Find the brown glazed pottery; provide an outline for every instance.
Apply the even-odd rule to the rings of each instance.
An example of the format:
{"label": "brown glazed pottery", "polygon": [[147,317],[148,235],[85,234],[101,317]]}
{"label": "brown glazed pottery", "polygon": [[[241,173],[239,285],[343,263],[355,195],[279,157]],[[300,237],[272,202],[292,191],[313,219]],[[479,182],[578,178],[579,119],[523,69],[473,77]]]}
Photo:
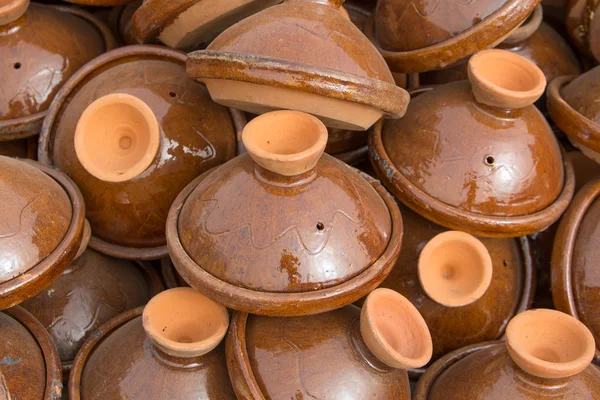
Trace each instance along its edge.
{"label": "brown glazed pottery", "polygon": [[400,118],[404,113],[409,100],[408,93],[394,84],[394,80],[383,58],[362,32],[338,10],[344,0],[288,0],[253,15],[234,25],[220,35],[205,50],[189,53],[187,61],[187,69],[190,76],[206,83],[212,97],[216,102],[256,114],[279,109],[290,109],[310,113],[320,118],[328,127],[341,129],[366,130],[381,117]]}
{"label": "brown glazed pottery", "polygon": [[81,193],[72,181],[64,173],[32,161],[21,161],[0,155],[0,207],[2,211],[0,237],[0,310],[16,305],[40,292],[59,276],[74,259],[82,241],[85,209]]}
{"label": "brown glazed pottery", "polygon": [[165,257],[160,260],[161,275],[165,284],[167,289],[179,287],[189,286],[181,277],[173,265],[170,257]]}
{"label": "brown glazed pottery", "polygon": [[537,309],[523,312],[512,319],[507,328],[506,341],[487,342],[464,347],[445,356],[429,367],[418,383],[413,400],[483,400],[500,399],[523,400],[553,400],[596,399],[600,398],[600,370],[590,362],[594,354],[594,340],[588,329],[573,317],[554,310]]}
{"label": "brown glazed pottery", "polygon": [[197,178],[175,199],[167,223],[167,241],[171,258],[181,276],[193,287],[229,308],[261,315],[292,316],[319,313],[347,305],[372,291],[389,273],[399,254],[403,230],[400,212],[392,196],[376,181],[323,152],[327,139],[327,130],[321,121],[310,114],[284,110],[264,114],[251,120],[243,130],[242,139],[248,152]]}
{"label": "brown glazed pottery", "polygon": [[[567,313],[579,319],[592,331],[599,350],[600,346],[600,283],[597,261],[599,257],[599,240],[600,202],[598,198],[600,194],[600,176],[585,185],[577,194],[562,218],[556,234],[551,263],[552,294],[554,303],[557,309]],[[596,355],[600,358],[600,350]]]}
{"label": "brown glazed pottery", "polygon": [[0,141],[0,155],[9,157],[24,158],[28,158],[33,160],[37,160],[38,139],[37,135],[27,138],[15,140],[5,141]]}
{"label": "brown glazed pottery", "polygon": [[0,400],[55,400],[61,398],[63,386],[61,380],[60,360],[51,338],[42,325],[31,314],[20,307],[16,306],[0,312],[0,365]]}
{"label": "brown glazed pottery", "polygon": [[328,131],[328,139],[325,152],[348,164],[353,165],[361,162],[367,158],[368,150],[368,136],[362,132],[358,131],[329,128]]}
{"label": "brown glazed pottery", "polygon": [[[64,83],[85,63],[115,46],[115,40],[109,28],[88,12],[73,7],[44,5],[22,0],[5,0],[0,8],[0,75],[2,79],[0,86],[0,141],[13,140],[33,136],[38,134],[50,103]],[[0,143],[0,149],[5,145]]]}
{"label": "brown glazed pottery", "polygon": [[[427,220],[405,207],[401,207],[405,231],[402,251],[396,265],[388,277],[379,286],[392,289],[403,295],[416,306],[429,327],[433,342],[433,360],[461,347],[479,342],[498,339],[502,337],[509,320],[517,313],[527,309],[533,299],[533,264],[529,243],[526,237],[505,239],[499,238],[474,238],[472,235],[464,248],[452,243],[447,249],[440,245],[444,240],[444,235],[471,236],[463,232],[452,232]],[[491,262],[491,279],[487,288],[476,301],[461,306],[443,305],[459,296],[447,296],[448,290],[427,291],[428,286],[420,273],[420,269],[428,269],[434,272],[428,279],[444,278],[452,292],[465,294],[465,291],[456,291],[451,285],[460,283],[482,273],[484,262],[471,273],[463,267],[471,256],[480,253],[479,246],[482,246]],[[415,370],[410,373],[417,376],[423,373],[423,370]],[[458,253],[454,263],[450,257],[453,251]],[[443,257],[436,262],[431,259],[438,254]],[[436,267],[443,267],[446,271],[438,270],[436,275]]]}
{"label": "brown glazed pottery", "polygon": [[119,315],[100,327],[98,331],[85,342],[74,363],[69,382],[69,398],[73,400],[86,399],[112,400],[129,399],[159,400],[170,399],[207,399],[232,400],[236,398],[229,380],[225,357],[224,345],[220,344],[227,331],[229,316],[225,308],[190,288],[174,288],[160,293],[149,301],[143,311],[141,307]]}
{"label": "brown glazed pottery", "polygon": [[566,208],[573,194],[574,182],[572,167],[568,161],[563,162],[559,145],[548,123],[533,103],[544,91],[545,79],[541,70],[528,60],[508,51],[493,49],[477,53],[469,61],[469,80],[438,86],[423,93],[413,99],[404,118],[377,124],[369,136],[370,157],[379,178],[402,202],[423,216],[441,225],[481,236],[504,237],[516,237],[543,230],[557,220]]}
{"label": "brown glazed pottery", "polygon": [[241,122],[242,114],[213,103],[204,86],[188,78],[184,66],[185,54],[162,47],[138,45],[120,48],[100,56],[79,70],[64,86],[51,106],[40,136],[39,160],[47,164],[57,166],[75,181],[83,193],[93,234],[89,247],[103,253],[125,259],[156,259],[166,256],[165,222],[169,208],[176,195],[199,174],[234,157],[236,152],[236,129]]}
{"label": "brown glazed pottery", "polygon": [[219,34],[236,23],[266,8],[281,2],[283,0],[185,0],[181,1],[163,0],[146,0],[133,15],[132,22],[135,37],[143,43],[148,43],[158,40],[170,47],[185,50],[194,50],[209,43]]}
{"label": "brown glazed pottery", "polygon": [[600,19],[595,18],[595,14],[600,12],[600,2],[593,0],[569,0],[565,2],[565,23],[567,31],[573,42],[581,53],[593,57],[596,63],[600,62]]}
{"label": "brown glazed pottery", "polygon": [[373,20],[367,28],[367,34],[379,49],[392,71],[408,73],[427,71],[444,67],[466,58],[477,51],[494,46],[501,42],[532,13],[541,0],[489,0],[473,2],[445,1],[379,0]]}
{"label": "brown glazed pottery", "polygon": [[109,26],[117,37],[119,38],[121,43],[125,45],[130,45],[141,44],[134,34],[132,24],[132,17],[136,10],[140,7],[144,0],[135,0],[122,6],[116,6],[111,9],[108,19]]}
{"label": "brown glazed pottery", "polygon": [[553,121],[567,136],[572,144],[589,157],[600,163],[600,115],[600,65],[579,76],[562,76],[555,79],[549,84],[547,91],[547,103],[548,111]]}
{"label": "brown glazed pottery", "polygon": [[387,399],[410,400],[410,391],[406,368],[417,368],[427,363],[431,355],[431,338],[426,324],[416,308],[404,297],[389,289],[377,289],[368,296],[362,309],[352,305],[324,313],[299,317],[269,317],[250,315],[238,312],[234,313],[227,341],[226,353],[230,378],[239,399],[265,400],[270,399]]}

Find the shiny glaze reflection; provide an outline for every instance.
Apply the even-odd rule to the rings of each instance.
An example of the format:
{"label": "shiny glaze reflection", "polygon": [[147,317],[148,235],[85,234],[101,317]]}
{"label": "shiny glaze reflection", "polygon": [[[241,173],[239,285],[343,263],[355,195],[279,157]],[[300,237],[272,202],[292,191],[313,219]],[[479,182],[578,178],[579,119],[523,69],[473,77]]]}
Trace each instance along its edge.
{"label": "shiny glaze reflection", "polygon": [[600,65],[581,75],[569,83],[562,89],[561,94],[566,102],[574,109],[584,116],[600,125],[600,101],[597,100],[600,98]]}
{"label": "shiny glaze reflection", "polygon": [[[135,56],[119,59],[111,64],[102,66],[78,88],[63,106],[51,134],[55,136],[52,151],[54,163],[75,181],[81,190],[86,203],[86,215],[96,236],[108,242],[124,246],[149,247],[164,245],[166,216],[175,197],[189,182],[203,172],[235,156],[236,141],[233,124],[228,109],[213,103],[205,87],[187,77],[184,66],[176,62],[148,57]],[[99,97],[115,92],[131,94],[146,102],[156,115],[161,129],[161,141],[158,153],[152,165],[140,175],[129,181],[116,183],[102,181],[89,174],[81,165],[75,153],[73,136],[77,122],[86,107]]]}
{"label": "shiny glaze reflection", "polygon": [[55,181],[39,169],[18,160],[0,156],[0,201],[2,216],[0,224],[0,283],[6,282],[25,273],[53,252],[61,242],[70,226],[72,214],[72,207],[69,198],[63,188]]}
{"label": "shiny glaze reflection", "polygon": [[376,359],[369,351],[362,339],[358,327],[360,309],[351,305],[337,310],[306,317],[285,318],[249,316],[246,331],[246,339],[249,361],[258,384],[266,399],[329,399],[333,400],[364,399],[386,399],[409,400],[410,392],[406,370],[389,368]]}
{"label": "shiny glaze reflection", "polygon": [[106,51],[104,40],[97,28],[83,19],[67,12],[60,11],[50,6],[37,4],[32,2],[24,15],[9,25],[0,26],[0,75],[2,79],[0,90],[0,120],[7,120],[30,115],[46,110],[57,92],[65,81],[86,62]]}
{"label": "shiny glaze reflection", "polygon": [[433,384],[427,396],[427,400],[458,400],[468,399],[472,400],[495,399],[528,400],[554,400],[558,399],[583,400],[600,398],[600,370],[592,365],[582,372],[568,379],[541,379],[525,373],[511,359],[503,342],[485,349],[481,349],[467,356],[453,364],[440,374]]}
{"label": "shiny glaze reflection", "polygon": [[204,356],[187,361],[181,358],[175,360],[171,357],[167,360],[154,348],[144,331],[141,316],[137,316],[121,326],[97,344],[84,366],[81,381],[81,398],[87,400],[100,399],[104,400],[131,399],[157,400],[172,399],[220,399],[235,399],[227,371],[223,343]]}
{"label": "shiny glaze reflection", "polygon": [[472,95],[470,85],[466,80],[441,86],[420,95],[410,102],[406,117],[386,123],[383,132],[383,144],[394,165],[412,184],[432,197],[464,211],[493,216],[512,216],[525,215],[542,210],[554,202],[562,190],[564,175],[562,159],[558,143],[549,125],[539,111],[532,106],[517,110],[498,110],[477,103]]}
{"label": "shiny glaze reflection", "polygon": [[339,161],[324,153],[315,169],[297,177],[283,177],[263,169],[253,162],[249,155],[244,154],[223,165],[202,180],[187,199],[180,213],[179,234],[184,248],[195,262],[215,277],[238,286],[264,291],[279,292],[296,292],[319,289],[336,285],[357,275],[379,258],[386,248],[391,232],[391,219],[386,205],[375,190],[368,182]]}

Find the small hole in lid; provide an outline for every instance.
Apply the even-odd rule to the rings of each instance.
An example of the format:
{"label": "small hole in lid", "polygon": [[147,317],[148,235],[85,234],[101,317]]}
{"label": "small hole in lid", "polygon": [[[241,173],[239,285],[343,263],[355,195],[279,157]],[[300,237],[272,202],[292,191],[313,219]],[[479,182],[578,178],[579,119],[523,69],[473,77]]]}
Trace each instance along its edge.
{"label": "small hole in lid", "polygon": [[485,159],[485,163],[488,165],[493,165],[495,161],[494,157],[492,156],[486,156]]}
{"label": "small hole in lid", "polygon": [[22,63],[18,62],[13,65],[14,69],[19,69],[21,68],[21,64]]}
{"label": "small hole in lid", "polygon": [[319,221],[316,226],[317,230],[319,231],[323,231],[324,229],[324,225],[323,223]]}
{"label": "small hole in lid", "polygon": [[170,97],[175,98],[176,97],[176,93],[175,92],[171,92],[169,93]]}

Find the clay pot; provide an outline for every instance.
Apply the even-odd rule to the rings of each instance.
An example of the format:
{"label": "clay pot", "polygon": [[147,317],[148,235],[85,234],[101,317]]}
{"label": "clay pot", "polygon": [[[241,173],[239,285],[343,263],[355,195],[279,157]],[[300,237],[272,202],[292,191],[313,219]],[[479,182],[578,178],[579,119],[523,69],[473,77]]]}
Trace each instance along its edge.
{"label": "clay pot", "polygon": [[212,102],[205,87],[188,78],[183,65],[186,55],[173,50],[151,46],[128,46],[107,53],[89,63],[74,75],[59,94],[50,109],[41,133],[39,159],[46,164],[57,166],[78,184],[86,201],[87,217],[94,232],[89,247],[106,254],[125,259],[156,259],[166,256],[165,221],[170,206],[176,195],[197,175],[232,158],[236,151],[236,130],[243,118],[240,113],[220,106]]}
{"label": "clay pot", "polygon": [[37,135],[40,129],[50,103],[64,83],[85,63],[115,46],[115,40],[109,28],[89,13],[79,9],[62,6],[43,5],[23,0],[6,0],[0,10],[0,57],[2,61],[0,91],[0,141],[15,140]]}
{"label": "clay pot", "polygon": [[506,342],[489,342],[468,346],[451,353],[439,360],[430,367],[419,381],[413,400],[504,399],[527,400],[566,399],[594,399],[600,397],[600,370],[589,363],[594,355],[594,340],[588,329],[574,318],[555,310],[538,309],[523,312],[512,319],[507,327]]}
{"label": "clay pot", "polygon": [[347,130],[334,129],[330,128],[328,131],[328,139],[325,152],[350,165],[354,165],[366,160],[368,151],[368,137],[362,132]]}
{"label": "clay pot", "polygon": [[400,118],[404,113],[410,97],[404,90],[396,86],[385,61],[361,31],[338,11],[344,0],[288,0],[251,16],[229,28],[215,39],[206,50],[189,53],[187,61],[187,71],[190,76],[206,83],[213,99],[218,103],[257,114],[279,109],[291,109],[313,114],[321,119],[328,127],[341,129],[366,130],[381,117]]}
{"label": "clay pot", "polygon": [[[392,289],[403,295],[416,306],[429,327],[433,340],[433,360],[461,347],[483,341],[499,339],[503,336],[507,323],[516,313],[526,310],[533,299],[533,260],[527,238],[508,239],[475,237],[462,232],[450,231],[423,218],[406,207],[401,207],[405,230],[402,252],[389,276],[379,286]],[[412,376],[421,376],[423,369],[408,371]],[[469,260],[477,261],[469,267]],[[464,285],[472,280],[476,281],[471,285]],[[481,278],[474,280],[475,275]]]}
{"label": "clay pot", "polygon": [[128,398],[153,400],[187,398],[191,395],[203,399],[235,399],[226,368],[224,346],[220,343],[227,331],[229,316],[225,308],[190,288],[176,288],[162,292],[151,299],[142,311],[141,307],[122,314],[103,325],[84,345],[75,360],[69,382],[69,399],[97,399],[108,400]]}
{"label": "clay pot", "polygon": [[425,217],[441,225],[476,235],[498,237],[516,237],[543,230],[559,218],[573,195],[574,180],[572,168],[568,162],[563,162],[558,142],[544,117],[532,104],[543,93],[545,81],[542,71],[528,60],[511,52],[493,49],[480,52],[469,60],[469,81],[463,81],[435,87],[414,98],[405,117],[400,120],[376,124],[369,137],[370,157],[380,179],[401,201]]}
{"label": "clay pot", "polygon": [[414,368],[426,364],[431,355],[431,337],[423,319],[416,309],[406,298],[388,289],[377,289],[369,295],[362,310],[353,305],[316,315],[300,317],[264,317],[235,312],[227,339],[227,360],[230,377],[238,398],[267,399],[295,399],[337,397],[341,396],[345,399],[359,399],[374,398],[408,400],[410,396],[409,382],[405,368]]}
{"label": "clay pot", "polygon": [[181,277],[173,265],[170,257],[165,257],[160,260],[161,275],[165,284],[168,289],[179,287],[184,287],[189,286]]}
{"label": "clay pot", "polygon": [[565,3],[565,12],[563,15],[565,19],[566,30],[572,41],[581,53],[594,59],[597,63],[600,62],[600,20],[594,16],[600,11],[600,3],[583,0],[570,0]]}
{"label": "clay pot", "polygon": [[36,160],[37,158],[38,140],[37,136],[33,136],[24,139],[5,141],[0,142],[0,155],[4,156],[20,158],[26,158]]}
{"label": "clay pot", "polygon": [[74,259],[82,240],[85,209],[80,191],[70,179],[62,173],[33,161],[21,161],[0,155],[0,184],[2,188],[0,195],[0,208],[2,212],[2,226],[0,236],[0,310],[16,305],[40,292],[59,276]]}
{"label": "clay pot", "polygon": [[323,152],[327,139],[327,129],[316,117],[296,111],[278,111],[259,116],[247,124],[242,133],[243,142],[248,152],[197,178],[175,199],[167,223],[167,236],[170,255],[178,271],[187,283],[230,308],[255,314],[288,316],[312,314],[342,307],[365,295],[379,284],[390,271],[399,253],[403,229],[400,213],[394,200],[377,181],[358,173],[350,167]]}
{"label": "clay pot", "polygon": [[52,340],[42,325],[30,314],[22,308],[17,306],[0,312],[0,367],[0,399],[5,400],[30,399],[53,400],[61,398],[62,392],[60,361]]}
{"label": "clay pot", "polygon": [[135,0],[124,5],[113,7],[110,12],[108,19],[111,30],[114,32],[115,36],[119,38],[121,43],[125,45],[132,45],[141,44],[140,40],[134,34],[132,24],[132,16],[142,4],[144,0]]}

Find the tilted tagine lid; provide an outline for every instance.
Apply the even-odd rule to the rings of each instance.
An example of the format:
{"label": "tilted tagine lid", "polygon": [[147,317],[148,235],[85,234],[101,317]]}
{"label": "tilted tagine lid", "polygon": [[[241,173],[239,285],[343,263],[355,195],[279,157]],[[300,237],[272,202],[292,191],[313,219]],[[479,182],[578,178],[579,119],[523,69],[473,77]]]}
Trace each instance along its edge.
{"label": "tilted tagine lid", "polygon": [[519,400],[584,399],[600,399],[600,369],[590,363],[594,354],[594,340],[588,329],[573,317],[555,310],[539,309],[522,312],[514,317],[507,326],[506,342],[488,342],[465,347],[447,355],[429,367],[418,383],[413,400],[464,400],[504,399]]}
{"label": "tilted tagine lid", "polygon": [[313,114],[321,119],[328,127],[344,129],[365,130],[383,116],[398,118],[404,114],[409,100],[408,93],[395,85],[392,75],[382,57],[360,30],[338,10],[344,0],[286,0],[283,4],[270,7],[234,25],[216,38],[206,49],[188,54],[187,69],[191,77],[205,82],[213,99],[219,103],[257,114],[277,109],[292,109]]}
{"label": "tilted tagine lid", "polygon": [[124,398],[154,400],[194,398],[203,399],[236,399],[227,370],[223,340],[229,324],[229,317],[227,309],[190,288],[175,288],[160,293],[149,301],[143,311],[141,307],[124,313],[101,326],[96,334],[88,339],[77,356],[69,379],[69,394],[71,400],[88,399],[116,400]]}
{"label": "tilted tagine lid", "polygon": [[594,58],[596,62],[600,62],[600,19],[596,16],[600,11],[600,3],[596,1],[578,0],[570,0],[565,3],[565,23],[567,32],[580,52]]}
{"label": "tilted tagine lid", "polygon": [[403,230],[401,217],[394,199],[376,180],[364,177],[347,165],[323,152],[327,138],[327,128],[314,116],[296,111],[276,111],[259,116],[248,123],[241,134],[247,152],[193,181],[173,203],[167,223],[168,246],[174,265],[187,283],[227,307],[256,314],[288,316],[312,314],[338,308],[357,300],[375,288],[389,273],[399,254]]}
{"label": "tilted tagine lid", "polygon": [[81,194],[73,182],[61,172],[33,161],[22,161],[0,156],[0,242],[0,310],[17,304],[41,291],[59,276],[75,257],[82,239],[85,209]]}
{"label": "tilted tagine lid", "polygon": [[0,399],[5,400],[33,399],[48,400],[55,400],[61,398],[63,386],[61,380],[60,360],[51,338],[42,325],[29,313],[20,307],[16,306],[0,312],[0,374]]}
{"label": "tilted tagine lid", "polygon": [[31,3],[26,0],[5,0],[0,3],[0,74],[2,78],[0,85],[0,141],[17,139],[38,134],[50,103],[63,84],[85,63],[115,46],[115,39],[108,27],[92,15],[80,9],[63,6],[54,6]]}
{"label": "tilted tagine lid", "polygon": [[600,163],[600,65],[579,76],[562,76],[555,79],[548,85],[547,94],[548,111],[553,121],[568,137],[571,143],[589,157]]}
{"label": "tilted tagine lid", "polygon": [[501,42],[532,13],[541,0],[492,0],[461,2],[457,1],[393,0],[380,0],[377,4],[374,20],[367,29],[367,34],[379,49],[392,71],[405,72],[422,72],[447,66],[467,57],[480,50],[494,46]]}
{"label": "tilted tagine lid", "polygon": [[237,22],[279,2],[283,0],[186,0],[182,1],[162,0],[145,0],[139,9],[133,14],[132,25],[135,36],[143,43],[151,42],[157,39],[169,47],[190,50],[196,50],[200,45],[210,43],[217,35]]}
{"label": "tilted tagine lid", "polygon": [[389,289],[377,289],[368,295],[362,310],[352,305],[324,313],[299,317],[264,317],[235,312],[227,339],[227,360],[230,377],[238,398],[267,399],[296,399],[319,398],[369,399],[373,398],[410,400],[410,390],[406,369],[419,367],[427,363],[431,356],[431,338],[426,324],[416,308],[404,297]]}
{"label": "tilted tagine lid", "polygon": [[[600,349],[600,277],[598,271],[597,261],[600,256],[600,198],[600,177],[591,181],[580,190],[563,216],[556,234],[551,262],[552,294],[556,308],[577,318],[585,324],[593,333],[598,349]],[[597,350],[597,356],[600,357],[600,351]]]}
{"label": "tilted tagine lid", "polygon": [[74,180],[82,191],[92,232],[90,247],[106,254],[128,259],[156,259],[166,256],[165,221],[172,202],[180,191],[199,174],[234,157],[236,152],[236,123],[242,118],[241,113],[221,106],[213,102],[204,86],[188,78],[184,67],[185,55],[177,51],[155,46],[127,46],[107,53],[90,62],[73,76],[58,94],[50,109],[41,133],[39,153],[39,161],[57,166]]}
{"label": "tilted tagine lid", "polygon": [[380,179],[402,202],[428,219],[447,227],[482,236],[515,237],[543,230],[559,218],[573,195],[574,177],[571,164],[562,159],[560,147],[549,125],[538,109],[532,105],[544,91],[545,79],[541,70],[528,60],[511,52],[493,49],[477,53],[469,61],[469,80],[443,85],[421,94],[412,101],[405,117],[400,120],[376,124],[370,135],[370,157]]}
{"label": "tilted tagine lid", "polygon": [[[533,281],[534,273],[532,256],[527,238],[477,238],[463,232],[448,230],[427,220],[405,207],[401,207],[405,231],[402,251],[394,269],[380,286],[399,292],[416,306],[429,327],[433,341],[433,361],[450,352],[464,346],[490,340],[500,339],[504,334],[508,322],[516,313],[526,310],[533,300]],[[408,372],[417,376],[423,373],[421,369]]]}

